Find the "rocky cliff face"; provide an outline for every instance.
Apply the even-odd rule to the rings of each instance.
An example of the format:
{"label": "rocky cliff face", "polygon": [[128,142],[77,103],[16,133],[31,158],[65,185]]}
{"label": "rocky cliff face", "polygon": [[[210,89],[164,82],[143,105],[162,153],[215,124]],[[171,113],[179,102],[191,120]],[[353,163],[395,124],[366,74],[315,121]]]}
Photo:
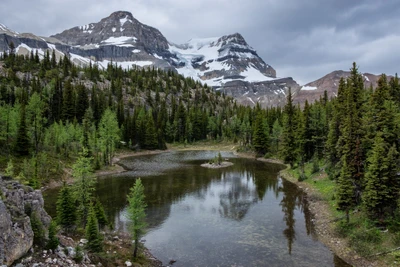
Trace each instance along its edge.
{"label": "rocky cliff face", "polygon": [[43,208],[44,203],[42,195],[39,190],[34,190],[30,187],[22,185],[15,181],[4,177],[0,177],[0,265],[10,265],[17,259],[27,253],[32,246],[34,236],[31,225],[29,214],[35,213],[44,226],[48,229],[51,219],[50,217]]}
{"label": "rocky cliff face", "polygon": [[252,83],[241,81],[234,81],[228,82],[219,90],[221,90],[228,95],[235,97],[238,101],[240,103],[251,106],[255,106],[258,102],[262,107],[283,106],[286,104],[286,96],[290,87],[292,93],[300,89],[300,86],[290,77],[287,78],[280,78],[269,81],[256,82]]}

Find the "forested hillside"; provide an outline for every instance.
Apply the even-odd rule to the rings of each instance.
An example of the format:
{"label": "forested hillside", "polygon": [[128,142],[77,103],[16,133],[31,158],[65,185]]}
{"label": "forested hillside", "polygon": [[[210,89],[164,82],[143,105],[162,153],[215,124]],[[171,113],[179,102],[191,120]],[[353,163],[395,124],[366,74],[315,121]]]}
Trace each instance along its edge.
{"label": "forested hillside", "polygon": [[68,167],[85,146],[94,160],[94,167],[99,168],[110,163],[116,147],[125,147],[136,150],[141,149],[166,149],[166,142],[189,143],[200,140],[229,140],[240,143],[244,148],[254,146],[261,152],[267,152],[268,142],[268,133],[276,119],[280,117],[280,109],[262,110],[258,107],[252,109],[248,107],[238,106],[233,99],[211,89],[190,78],[186,78],[172,71],[164,71],[152,69],[136,69],[124,70],[111,63],[104,70],[95,65],[83,68],[74,65],[67,57],[57,58],[55,54],[48,51],[41,61],[39,55],[33,52],[27,57],[16,55],[11,44],[10,52],[2,55],[0,63],[0,140],[2,165],[8,174],[29,182],[32,186],[37,187],[55,174],[62,174],[63,167]]}
{"label": "forested hillside", "polygon": [[10,53],[2,55],[0,69],[0,141],[3,167],[8,174],[13,174],[36,187],[56,173],[61,173],[66,164],[77,157],[84,147],[94,159],[93,165],[97,168],[110,164],[116,148],[124,146],[130,149],[165,149],[168,142],[189,143],[200,140],[228,140],[240,144],[242,148],[252,148],[260,155],[279,157],[292,166],[302,168],[307,162],[325,159],[330,177],[338,182],[336,195],[339,207],[347,213],[358,206],[363,206],[372,219],[383,221],[395,215],[399,201],[398,157],[400,130],[400,88],[397,76],[388,81],[385,75],[380,78],[377,89],[364,88],[362,77],[354,63],[349,79],[341,79],[337,98],[329,100],[326,96],[312,104],[305,103],[303,110],[293,104],[292,95],[288,94],[286,106],[282,110],[278,108],[262,109],[258,106],[251,108],[237,105],[233,99],[171,71],[166,72],[153,69],[137,69],[125,70],[110,63],[105,71],[94,65],[84,68],[73,65],[67,57],[57,59],[54,53],[47,52],[42,61],[34,52],[28,57],[16,56],[11,48]]}

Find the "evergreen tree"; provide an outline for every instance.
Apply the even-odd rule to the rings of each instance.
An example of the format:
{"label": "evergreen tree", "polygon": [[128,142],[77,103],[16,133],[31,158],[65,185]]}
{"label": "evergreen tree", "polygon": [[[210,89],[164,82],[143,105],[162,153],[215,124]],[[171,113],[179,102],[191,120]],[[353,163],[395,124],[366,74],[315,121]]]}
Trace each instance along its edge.
{"label": "evergreen tree", "polygon": [[346,161],[345,161],[343,166],[342,167],[340,175],[337,181],[336,194],[337,202],[339,209],[345,211],[347,223],[349,223],[349,213],[351,209],[355,206],[354,196],[354,192],[352,183],[351,178],[351,170],[348,166]]}
{"label": "evergreen tree", "polygon": [[145,211],[147,205],[144,199],[145,197],[144,192],[144,188],[141,182],[141,178],[138,178],[135,183],[134,187],[131,187],[130,192],[128,196],[128,203],[129,201],[128,210],[128,217],[131,223],[130,228],[130,232],[134,241],[134,246],[133,257],[136,258],[137,256],[138,249],[140,237],[144,234],[144,230],[147,225],[145,221],[146,216]]}
{"label": "evergreen tree", "polygon": [[73,228],[75,224],[77,219],[76,214],[76,207],[75,202],[71,188],[68,185],[64,184],[59,193],[58,196],[56,207],[57,213],[57,223],[63,228],[68,231],[72,229]]}
{"label": "evergreen tree", "polygon": [[99,227],[103,227],[107,225],[108,225],[108,221],[106,216],[104,210],[102,203],[97,199],[96,199],[93,206],[94,212],[95,212],[97,221],[98,221]]}
{"label": "evergreen tree", "polygon": [[15,150],[18,155],[23,156],[29,155],[30,142],[29,141],[28,132],[26,122],[26,118],[25,105],[22,105],[20,115],[20,124],[18,130],[16,139]]}
{"label": "evergreen tree", "polygon": [[76,117],[78,122],[81,123],[83,119],[83,117],[86,111],[89,106],[89,101],[85,86],[83,84],[79,84],[76,89],[77,91],[76,110]]}
{"label": "evergreen tree", "polygon": [[59,244],[59,240],[57,237],[57,223],[56,225],[55,221],[52,221],[49,227],[48,232],[48,237],[47,246],[46,244],[47,249],[51,249],[53,250],[57,248]]}
{"label": "evergreen tree", "polygon": [[70,80],[67,80],[64,86],[62,108],[62,118],[64,122],[68,121],[72,122],[75,117],[75,95],[73,87]]}
{"label": "evergreen tree", "polygon": [[72,167],[72,174],[74,178],[74,196],[77,202],[77,209],[79,216],[79,218],[83,226],[85,226],[87,219],[89,210],[89,205],[92,198],[92,194],[95,189],[95,185],[96,181],[93,175],[92,158],[88,156],[86,147],[83,150],[73,166]]}
{"label": "evergreen tree", "polygon": [[287,102],[284,108],[284,114],[283,112],[284,117],[283,122],[284,120],[282,139],[282,155],[285,163],[289,163],[292,168],[297,157],[296,152],[296,139],[295,135],[296,131],[296,126],[297,122],[295,120],[295,106],[294,108],[293,103],[291,91],[289,87],[287,98]]}
{"label": "evergreen tree", "polygon": [[259,155],[265,155],[265,154],[268,150],[268,131],[269,127],[265,125],[263,114],[260,110],[259,112],[257,112],[255,121],[254,125],[253,138],[252,143],[255,150]]}
{"label": "evergreen tree", "polygon": [[149,111],[147,117],[145,131],[144,142],[143,147],[147,149],[157,149],[158,147],[158,133],[155,127],[151,111]]}
{"label": "evergreen tree", "polygon": [[86,240],[87,238],[88,242],[86,245],[89,250],[93,252],[101,252],[102,250],[102,238],[99,232],[98,223],[94,209],[91,205],[89,209],[88,220],[85,230]]}
{"label": "evergreen tree", "polygon": [[378,219],[382,221],[388,216],[392,215],[396,205],[396,201],[398,197],[398,192],[399,186],[397,182],[397,169],[398,171],[397,163],[398,153],[395,146],[390,147],[384,140],[382,132],[378,132],[375,139],[370,156],[368,158],[368,169],[365,176],[366,182],[366,186],[363,195],[363,203],[366,209],[367,213],[371,219]]}
{"label": "evergreen tree", "polygon": [[43,246],[45,243],[45,229],[36,211],[30,214],[30,219],[32,230],[34,234],[33,243],[36,245]]}

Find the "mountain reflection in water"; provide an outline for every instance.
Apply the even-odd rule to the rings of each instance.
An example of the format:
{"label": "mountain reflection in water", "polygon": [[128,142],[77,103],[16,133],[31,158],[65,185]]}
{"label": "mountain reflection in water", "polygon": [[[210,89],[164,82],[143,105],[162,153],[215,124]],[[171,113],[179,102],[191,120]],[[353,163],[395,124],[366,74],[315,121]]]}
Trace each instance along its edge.
{"label": "mountain reflection in water", "polygon": [[283,166],[249,159],[236,158],[232,153],[222,153],[222,157],[228,159],[235,165],[221,169],[208,169],[199,166],[213,157],[219,152],[211,151],[187,151],[185,152],[170,152],[154,155],[126,158],[120,162],[131,171],[122,174],[98,179],[97,194],[104,205],[107,216],[114,219],[115,229],[124,231],[127,229],[126,210],[126,196],[136,177],[141,177],[148,205],[146,213],[149,227],[144,237],[146,247],[158,258],[166,264],[172,259],[178,260],[173,266],[348,266],[342,260],[331,253],[326,247],[316,240],[310,214],[303,192],[294,185],[276,176]]}

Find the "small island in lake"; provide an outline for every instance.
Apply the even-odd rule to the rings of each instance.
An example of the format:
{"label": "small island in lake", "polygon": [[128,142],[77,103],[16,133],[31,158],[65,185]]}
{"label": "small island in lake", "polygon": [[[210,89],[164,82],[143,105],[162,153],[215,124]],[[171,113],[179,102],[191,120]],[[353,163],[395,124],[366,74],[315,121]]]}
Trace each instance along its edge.
{"label": "small island in lake", "polygon": [[219,151],[218,156],[211,160],[207,163],[201,164],[202,167],[215,169],[220,168],[229,167],[227,166],[232,166],[233,164],[232,162],[224,161],[223,160],[221,155]]}

